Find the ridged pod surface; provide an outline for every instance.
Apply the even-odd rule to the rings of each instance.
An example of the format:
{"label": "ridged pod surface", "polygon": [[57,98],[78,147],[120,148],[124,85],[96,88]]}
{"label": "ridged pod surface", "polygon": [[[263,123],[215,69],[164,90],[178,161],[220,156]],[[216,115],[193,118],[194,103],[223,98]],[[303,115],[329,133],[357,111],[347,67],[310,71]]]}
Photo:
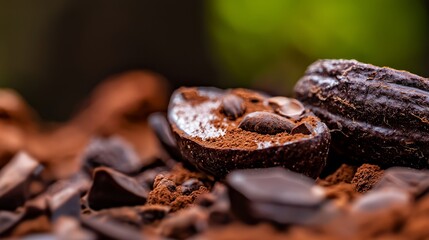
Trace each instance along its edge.
{"label": "ridged pod surface", "polygon": [[340,154],[361,162],[371,162],[386,166],[400,165],[421,168],[428,167],[429,151],[429,79],[425,78],[403,71],[361,63],[354,60],[319,60],[308,67],[304,77],[299,80],[294,89],[296,97],[302,102],[327,124],[331,131],[333,149]]}

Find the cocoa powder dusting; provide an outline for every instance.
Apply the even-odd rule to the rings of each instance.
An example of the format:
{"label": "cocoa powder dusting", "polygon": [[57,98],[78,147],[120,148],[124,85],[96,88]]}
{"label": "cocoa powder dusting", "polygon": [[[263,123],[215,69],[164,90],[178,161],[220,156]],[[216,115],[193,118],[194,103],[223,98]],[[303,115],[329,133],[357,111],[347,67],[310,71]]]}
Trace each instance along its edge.
{"label": "cocoa powder dusting", "polygon": [[[222,109],[222,104],[219,104],[219,107],[210,112],[216,117],[209,121],[216,129],[224,129],[225,133],[223,136],[210,138],[201,139],[200,137],[192,137],[193,140],[202,144],[210,144],[210,146],[218,148],[234,148],[247,149],[251,150],[261,148],[283,144],[305,138],[311,137],[312,136],[299,133],[293,135],[286,132],[279,133],[274,135],[255,133],[257,132],[246,131],[238,127],[240,123],[247,114],[258,111],[276,113],[274,108],[268,104],[267,97],[255,92],[244,89],[231,89],[228,93],[241,97],[244,101],[244,114],[234,119],[228,119],[223,110]],[[187,88],[183,95],[187,101],[194,105],[202,103],[206,101],[221,101],[221,97],[217,100],[210,99],[205,96],[200,96],[197,88]],[[314,128],[318,121],[317,117],[304,113],[301,118],[295,119],[290,119],[296,126],[305,122]],[[180,129],[176,129],[180,132],[184,131]]]}
{"label": "cocoa powder dusting", "polygon": [[355,175],[357,168],[357,167],[345,164],[342,164],[335,172],[330,175],[326,177],[321,185],[328,186],[340,183],[351,183],[351,182]]}

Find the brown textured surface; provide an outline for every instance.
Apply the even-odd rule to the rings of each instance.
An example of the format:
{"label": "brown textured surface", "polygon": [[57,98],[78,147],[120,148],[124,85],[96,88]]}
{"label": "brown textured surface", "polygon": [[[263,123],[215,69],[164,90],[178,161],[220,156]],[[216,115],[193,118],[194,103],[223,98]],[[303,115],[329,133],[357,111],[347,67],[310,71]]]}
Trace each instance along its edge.
{"label": "brown textured surface", "polygon": [[319,60],[308,67],[306,73],[295,86],[295,95],[300,100],[327,124],[332,131],[333,149],[342,154],[347,155],[360,163],[367,161],[386,166],[400,165],[421,168],[428,166],[427,157],[429,153],[427,146],[429,142],[429,114],[426,110],[429,106],[429,80],[425,78],[404,71],[400,71],[389,68],[383,68],[361,63],[354,60]]}
{"label": "brown textured surface", "polygon": [[376,165],[366,164],[364,164],[358,168],[351,182],[355,187],[356,191],[361,192],[366,192],[370,190],[379,180],[383,174],[384,171],[378,166]]}
{"label": "brown textured surface", "polygon": [[[148,204],[156,204],[170,206],[172,212],[185,208],[193,204],[194,202],[201,194],[208,193],[211,187],[206,177],[200,173],[192,172],[184,168],[180,165],[176,165],[171,172],[165,175],[160,174],[155,178],[154,185],[154,189],[149,193],[148,200]],[[207,186],[199,186],[197,190],[188,195],[183,193],[183,188],[182,184],[188,179],[196,179],[207,182]]]}
{"label": "brown textured surface", "polygon": [[[218,100],[210,100],[214,103],[220,101],[223,91],[218,89],[210,88],[181,88],[172,95],[169,107],[169,120],[172,125],[173,132],[177,140],[178,147],[185,159],[203,171],[220,178],[224,177],[227,173],[234,169],[266,167],[282,166],[315,178],[318,176],[325,164],[330,137],[327,127],[310,113],[304,114],[302,119],[296,120],[296,124],[308,121],[314,128],[311,135],[281,133],[274,135],[261,134],[243,130],[237,127],[241,120],[246,114],[232,121],[223,116],[219,108],[209,113],[221,120],[208,121],[215,126],[221,126],[218,124],[226,124],[226,134],[222,136],[204,139],[197,136],[189,136],[174,119],[173,111],[177,107],[183,119],[188,114],[197,114],[195,113],[187,113],[177,101],[181,101],[181,92],[198,91],[200,96],[212,93],[219,96]],[[257,111],[275,112],[270,106],[263,104],[265,97],[259,93],[248,90],[238,89],[230,91],[246,100],[246,113]],[[207,101],[207,99],[195,98],[195,104],[200,104]],[[213,130],[209,129],[204,133],[204,128],[196,134],[211,134]],[[274,145],[264,147],[264,141]],[[262,147],[257,148],[258,143],[262,143]],[[209,120],[211,116],[203,116]],[[305,148],[307,151],[298,151]],[[191,99],[189,101],[194,104]]]}
{"label": "brown textured surface", "polygon": [[[232,205],[231,187],[206,175],[198,170],[168,158],[159,147],[144,117],[158,105],[158,94],[149,95],[144,91],[133,91],[144,88],[135,82],[148,82],[150,91],[162,91],[162,85],[150,87],[157,76],[151,75],[154,79],[123,81],[130,86],[121,86],[118,82],[103,88],[95,95],[97,99],[77,118],[64,126],[59,126],[50,130],[40,129],[35,117],[27,125],[8,117],[10,110],[2,113],[2,100],[0,95],[0,129],[9,129],[2,132],[0,154],[8,152],[13,155],[15,150],[31,149],[47,167],[36,179],[29,179],[31,190],[28,202],[16,210],[0,210],[0,238],[36,237],[32,234],[42,233],[54,238],[97,239],[161,239],[165,238],[182,239],[293,239],[399,239],[428,239],[429,190],[428,171],[404,168],[386,169],[381,165],[363,163],[372,160],[352,155],[353,151],[349,152],[349,157],[355,157],[360,161],[351,163],[341,158],[328,160],[331,174],[316,180],[317,187],[310,179],[311,192],[323,198],[318,217],[309,226],[296,222],[289,226],[279,226],[269,213],[253,225],[248,225],[236,214],[244,200]],[[109,206],[105,209],[92,209],[88,201],[88,186],[79,188],[81,202],[75,201],[68,202],[70,209],[81,209],[81,216],[71,215],[66,219],[59,217],[52,207],[52,202],[63,203],[66,199],[71,190],[63,181],[70,183],[77,179],[94,182],[94,176],[86,175],[78,156],[86,146],[87,140],[93,134],[120,135],[136,149],[142,162],[142,167],[122,175],[130,181],[120,181],[117,185],[107,184],[101,187],[106,197],[99,201],[107,202],[109,197],[119,195],[116,190],[126,191],[125,182],[134,182],[149,192],[147,203],[142,202],[137,206]],[[272,183],[271,187],[257,187],[258,193],[264,191],[265,201],[261,206],[284,204],[282,198],[271,199],[270,196],[279,196],[285,192],[276,191],[281,188]],[[275,155],[270,151],[261,151],[254,155],[248,154],[243,160],[249,160],[249,166],[268,166]],[[234,159],[228,151],[213,152],[209,156],[202,146],[186,142],[196,152],[203,155],[205,160],[217,165],[216,156],[222,159]],[[288,196],[303,204],[299,191],[290,191]],[[311,145],[294,145],[296,150],[312,152]],[[305,162],[300,168],[313,171],[311,162]],[[419,84],[415,77],[413,87],[423,89],[424,81]],[[112,163],[108,171],[117,171],[122,168]],[[188,99],[196,98],[194,90],[185,94]],[[124,77],[138,78],[149,75],[131,74]],[[10,157],[6,157],[0,164],[10,164]],[[100,118],[90,123],[88,116],[96,116]],[[59,176],[66,177],[72,174],[78,175],[58,181]],[[230,109],[235,117],[240,118],[240,113]],[[403,76],[412,78],[409,73],[395,73]],[[374,76],[375,81],[381,81],[384,76]],[[148,107],[141,107],[142,101],[148,101]],[[35,126],[36,132],[28,130],[30,125]],[[311,200],[311,195],[304,195],[305,200]],[[361,150],[365,145],[353,145]],[[425,127],[417,126],[424,134]],[[62,190],[50,195],[58,187]],[[204,97],[195,102],[206,101]],[[292,204],[289,210],[293,210],[296,206]],[[105,106],[102,99],[108,99]],[[294,179],[299,182],[301,175]],[[251,162],[253,158],[261,161]],[[41,140],[33,146],[35,140]],[[56,194],[59,199],[52,199]],[[260,95],[255,98],[265,98]]]}

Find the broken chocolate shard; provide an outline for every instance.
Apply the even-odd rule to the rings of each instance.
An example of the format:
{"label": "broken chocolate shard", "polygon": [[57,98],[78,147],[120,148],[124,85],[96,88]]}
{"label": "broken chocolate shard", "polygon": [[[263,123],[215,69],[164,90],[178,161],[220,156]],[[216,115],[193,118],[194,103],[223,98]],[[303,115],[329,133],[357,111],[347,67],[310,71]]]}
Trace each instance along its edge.
{"label": "broken chocolate shard", "polygon": [[297,173],[291,172],[281,168],[268,168],[266,169],[255,169],[237,170],[229,174],[226,179],[229,190],[231,209],[237,217],[246,222],[252,223],[260,221],[266,221],[273,222],[280,225],[297,224],[308,224],[317,216],[325,200],[324,190],[315,184],[313,180]]}
{"label": "broken chocolate shard", "polygon": [[98,167],[94,172],[93,183],[88,194],[88,203],[91,208],[97,210],[105,208],[141,205],[145,204],[148,192],[149,191],[142,186],[134,179],[112,169],[105,167]]}
{"label": "broken chocolate shard", "polygon": [[150,224],[154,222],[165,218],[170,211],[171,208],[169,206],[159,205],[146,205],[142,207],[141,207],[137,210],[141,217],[144,224]]}
{"label": "broken chocolate shard", "polygon": [[62,180],[54,184],[48,191],[47,202],[50,218],[54,221],[62,216],[67,216],[77,218],[79,218],[80,214],[81,207],[80,200],[80,186],[66,180]]}
{"label": "broken chocolate shard", "polygon": [[307,123],[302,123],[292,129],[291,132],[291,134],[302,134],[307,135],[312,134],[311,128],[312,129],[311,125]]}
{"label": "broken chocolate shard", "polygon": [[187,195],[191,194],[192,192],[197,190],[202,186],[204,186],[204,184],[200,181],[198,179],[192,178],[184,182],[181,186],[182,194]]}
{"label": "broken chocolate shard", "polygon": [[120,240],[122,239],[133,240],[145,239],[144,235],[137,230],[130,226],[123,224],[117,222],[112,220],[105,220],[95,217],[82,217],[81,222],[83,227],[88,229],[96,233],[99,239],[103,239]]}
{"label": "broken chocolate shard", "polygon": [[238,127],[244,130],[249,131],[255,132],[261,134],[267,134],[274,135],[278,133],[286,132],[289,133],[295,125],[294,123],[278,115],[272,113],[266,112],[252,112],[254,113],[247,114],[240,123]]}
{"label": "broken chocolate shard", "polygon": [[369,213],[378,211],[391,209],[395,207],[403,207],[406,205],[411,204],[411,199],[412,201],[411,195],[407,192],[402,190],[394,189],[383,189],[381,190],[373,190],[369,192],[359,199],[352,205],[351,210],[354,212],[364,212]]}
{"label": "broken chocolate shard", "polygon": [[378,182],[373,189],[376,190],[392,188],[402,190],[408,192],[414,196],[414,197],[419,198],[429,192],[429,170],[419,170],[402,167],[393,167],[384,171],[384,173]]}
{"label": "broken chocolate shard", "polygon": [[229,119],[234,120],[239,117],[243,115],[245,111],[245,107],[243,99],[233,94],[226,94],[222,99],[221,109],[222,111]]}
{"label": "broken chocolate shard", "polygon": [[25,214],[25,212],[23,211],[16,212],[4,211],[0,211],[0,236],[5,236],[22,220]]}
{"label": "broken chocolate shard", "polygon": [[176,139],[174,137],[171,131],[171,128],[168,122],[166,117],[163,113],[157,112],[157,113],[150,114],[148,118],[148,122],[150,126],[154,131],[158,139],[164,148],[172,158],[179,159],[181,158],[180,152],[178,151]]}
{"label": "broken chocolate shard", "polygon": [[125,173],[133,173],[138,171],[142,166],[142,164],[138,155],[130,144],[128,144],[125,140],[118,136],[106,138],[96,138],[92,139],[83,156],[84,163],[90,170],[100,166],[106,166],[114,169],[120,172]]}
{"label": "broken chocolate shard", "polygon": [[0,210],[13,210],[18,207],[23,205],[29,196],[29,185],[31,181],[34,176],[40,173],[43,168],[41,164],[39,163],[25,152],[18,152],[14,157],[5,167],[0,170]]}
{"label": "broken chocolate shard", "polygon": [[[223,178],[231,171],[236,169],[263,168],[281,166],[314,178],[318,177],[326,162],[330,140],[329,128],[309,111],[304,114],[297,120],[292,120],[277,114],[274,108],[267,103],[270,97],[254,91],[243,89],[232,89],[224,91],[216,88],[197,87],[199,88],[180,88],[173,93],[169,105],[168,118],[173,133],[177,141],[177,145],[183,160],[204,172],[218,178]],[[233,94],[243,99],[246,114],[233,120],[226,118],[222,111],[222,99],[228,94]],[[311,134],[290,134],[291,130],[298,124],[307,123],[311,126]]]}

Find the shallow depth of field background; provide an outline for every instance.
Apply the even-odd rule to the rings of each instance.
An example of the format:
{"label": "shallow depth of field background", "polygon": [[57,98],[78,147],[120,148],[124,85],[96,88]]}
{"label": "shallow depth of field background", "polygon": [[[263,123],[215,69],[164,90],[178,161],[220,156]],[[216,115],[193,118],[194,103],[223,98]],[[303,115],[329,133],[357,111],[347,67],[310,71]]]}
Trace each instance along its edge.
{"label": "shallow depth of field background", "polygon": [[213,0],[209,1],[193,0],[181,1],[117,0],[43,0],[39,1],[16,0],[0,2],[0,87],[15,88],[46,120],[63,121],[68,118],[96,85],[110,75],[131,69],[149,69],[165,75],[174,87],[185,85],[213,85],[223,87],[248,87],[266,90],[273,94],[290,95],[292,87],[310,63],[321,58],[352,58],[365,62],[407,70],[423,76],[429,76],[429,1],[421,0],[402,1],[380,0],[368,0],[354,1],[332,0],[321,1],[313,0],[269,0],[263,1],[241,0]]}

